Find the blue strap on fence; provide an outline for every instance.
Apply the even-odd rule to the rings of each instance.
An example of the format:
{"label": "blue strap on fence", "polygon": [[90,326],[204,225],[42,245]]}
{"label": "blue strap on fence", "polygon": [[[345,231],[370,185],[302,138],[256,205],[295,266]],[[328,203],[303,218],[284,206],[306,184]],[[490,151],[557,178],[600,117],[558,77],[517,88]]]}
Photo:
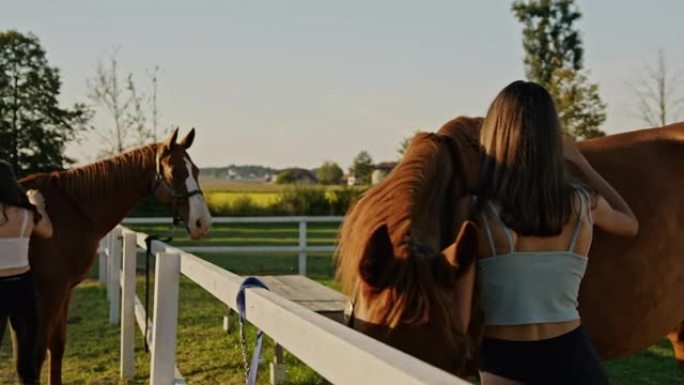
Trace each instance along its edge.
{"label": "blue strap on fence", "polygon": [[[249,277],[244,280],[239,289],[236,299],[236,303],[239,315],[240,328],[242,329],[245,318],[245,312],[246,308],[245,301],[245,289],[255,287],[269,290],[265,284],[255,277]],[[257,330],[255,345],[252,355],[252,359],[247,372],[246,385],[252,385],[256,384],[258,368],[261,352],[263,336],[263,332],[261,330]],[[247,354],[244,350],[247,347],[243,347],[243,354]]]}

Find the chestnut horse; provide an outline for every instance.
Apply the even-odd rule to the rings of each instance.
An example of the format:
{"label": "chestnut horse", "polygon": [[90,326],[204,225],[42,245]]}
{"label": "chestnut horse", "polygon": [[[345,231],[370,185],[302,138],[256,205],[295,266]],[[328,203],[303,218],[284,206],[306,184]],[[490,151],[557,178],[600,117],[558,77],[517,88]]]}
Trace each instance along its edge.
{"label": "chestnut horse", "polygon": [[41,318],[38,331],[39,349],[38,366],[41,367],[48,349],[50,360],[49,380],[52,385],[62,384],[61,368],[65,345],[67,313],[73,288],[88,275],[95,259],[99,240],[111,230],[145,197],[152,194],[163,204],[173,208],[184,221],[191,236],[196,239],[206,235],[210,227],[211,219],[197,182],[198,169],[192,162],[186,151],[192,144],[194,137],[194,129],[183,139],[176,144],[178,130],[174,131],[168,140],[132,150],[117,156],[85,166],[64,171],[31,175],[19,181],[26,189],[38,189],[44,195],[48,214],[53,222],[54,234],[48,241],[32,237],[30,247],[30,262],[37,284]]}
{"label": "chestnut horse", "polygon": [[[669,332],[680,365],[684,364],[684,299],[681,294],[684,287],[684,260],[681,255],[684,248],[684,204],[681,193],[684,189],[684,178],[680,175],[684,168],[684,123],[599,138],[580,143],[579,148],[591,163],[624,197],[633,209],[640,222],[640,234],[634,239],[619,238],[596,230],[588,268],[580,293],[580,313],[593,343],[603,359],[625,357],[653,344]],[[465,171],[460,177],[461,191],[472,190],[478,173],[479,152],[471,143],[477,140],[481,118],[457,118],[443,126],[438,132],[439,136],[451,138],[457,145],[458,156],[451,157],[464,163],[456,168]],[[367,302],[366,306],[369,310],[381,305],[384,311],[401,312],[410,304],[388,301],[374,304],[375,297],[367,295],[359,301],[364,291],[352,291],[345,285],[348,294],[354,293],[357,302]],[[374,287],[371,283],[363,281],[362,264],[339,263],[337,275],[348,281],[354,276],[360,277],[358,286]],[[360,260],[392,261],[401,257],[391,255],[392,249],[367,244],[356,248],[386,253],[385,255],[365,256]],[[411,353],[441,367],[440,362],[429,355],[438,346],[423,342],[422,349]],[[399,325],[434,332],[426,320],[415,321],[407,318],[400,320]],[[477,346],[482,321],[476,317],[470,331],[471,346]],[[387,211],[376,213],[375,223],[381,223],[403,207],[388,207]],[[365,211],[376,210],[366,206],[363,200],[351,211],[358,217]],[[462,346],[452,345],[451,351],[460,350],[460,357],[475,357],[478,352],[462,350]],[[466,371],[451,371],[456,374],[472,374],[472,359]],[[401,330],[381,322],[385,327],[399,334]],[[356,241],[367,242],[370,238],[361,236],[360,230]],[[461,254],[466,255],[475,251],[460,247]],[[413,201],[412,206],[424,206],[427,202]],[[345,253],[338,256],[340,260],[354,257]],[[403,335],[405,339],[416,338],[414,343],[419,344],[418,337]],[[376,186],[368,195],[381,190],[382,186]],[[418,196],[405,195],[404,199],[418,199]],[[395,253],[397,245],[392,237]],[[443,206],[448,211],[452,204]],[[363,226],[362,222],[355,225],[359,228]],[[458,228],[458,222],[451,229]],[[391,181],[392,173],[386,181]]]}
{"label": "chestnut horse", "polygon": [[470,250],[477,242],[475,229],[465,226],[457,237],[456,198],[467,193],[459,177],[465,172],[457,167],[464,162],[457,159],[456,145],[452,139],[434,134],[420,133],[413,139],[403,159],[383,182],[369,190],[348,213],[340,231],[336,256],[338,264],[338,275],[344,290],[352,300],[351,321],[355,329],[451,372],[462,372],[467,358],[461,353],[467,349],[465,337],[458,330],[458,315],[452,299],[459,273],[460,258],[466,255],[456,248]]}

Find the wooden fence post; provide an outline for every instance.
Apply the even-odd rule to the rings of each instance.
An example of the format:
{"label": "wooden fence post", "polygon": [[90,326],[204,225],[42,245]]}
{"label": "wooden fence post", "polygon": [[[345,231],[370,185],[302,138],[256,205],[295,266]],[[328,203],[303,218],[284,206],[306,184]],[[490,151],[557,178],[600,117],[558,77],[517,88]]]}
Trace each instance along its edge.
{"label": "wooden fence post", "polygon": [[135,315],[134,311],[136,280],[136,267],[137,245],[136,234],[128,232],[123,237],[123,267],[122,271],[123,275],[122,285],[121,324],[120,371],[121,378],[125,379],[132,380],[135,372],[134,363],[135,331]]}
{"label": "wooden fence post", "polygon": [[107,299],[111,301],[112,291],[112,287],[111,282],[112,284],[111,276],[112,268],[113,242],[113,230],[106,235],[107,258],[106,259],[106,283],[105,281],[107,295]]}
{"label": "wooden fence post", "polygon": [[307,223],[304,219],[299,222],[299,244],[300,252],[299,250],[298,271],[299,275],[306,275],[307,267],[307,255],[306,251],[307,241]]}
{"label": "wooden fence post", "polygon": [[178,300],[180,265],[180,254],[159,252],[156,259],[153,324],[152,333],[153,337],[151,370],[150,371],[150,385],[165,385],[174,384],[176,343],[176,335],[178,312]]}
{"label": "wooden fence post", "polygon": [[107,235],[101,239],[99,243],[98,260],[98,279],[101,284],[107,284],[107,261],[108,235]]}
{"label": "wooden fence post", "polygon": [[109,275],[110,283],[110,324],[117,326],[120,320],[121,300],[121,284],[120,280],[122,249],[122,241],[121,236],[123,231],[118,227],[112,230],[110,242],[112,246],[110,249],[111,253],[109,259],[111,262]]}

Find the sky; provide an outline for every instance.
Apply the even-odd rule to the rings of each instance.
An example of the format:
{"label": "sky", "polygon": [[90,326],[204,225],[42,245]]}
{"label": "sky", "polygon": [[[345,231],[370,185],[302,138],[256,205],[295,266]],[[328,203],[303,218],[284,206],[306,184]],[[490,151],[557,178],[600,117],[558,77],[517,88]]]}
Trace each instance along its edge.
{"label": "sky", "polygon": [[[64,106],[88,101],[86,79],[93,77],[98,61],[106,59],[114,47],[118,47],[121,72],[132,72],[142,91],[150,89],[146,73],[157,64],[160,68],[159,92],[160,128],[181,126],[181,136],[193,126],[198,132],[189,154],[200,167],[240,164],[313,168],[330,159],[347,168],[360,150],[367,150],[376,162],[397,160],[399,142],[417,130],[433,131],[457,115],[483,115],[497,92],[511,81],[524,77],[521,27],[510,11],[510,1],[300,0],[140,1],[136,0],[102,1],[83,0],[37,1],[0,0],[0,30],[12,29],[36,34],[47,52],[49,62],[60,69],[63,83],[61,99]],[[608,107],[608,118],[602,129],[611,134],[645,127],[636,114],[636,101],[630,86],[645,63],[654,61],[658,48],[663,50],[671,67],[684,69],[684,47],[680,27],[684,0],[638,1],[634,0],[588,1],[577,1],[584,16],[578,24],[585,44],[585,65]],[[82,163],[93,161],[103,143],[92,133],[79,144],[68,145],[67,153]],[[99,110],[94,124],[101,129],[111,123]]]}

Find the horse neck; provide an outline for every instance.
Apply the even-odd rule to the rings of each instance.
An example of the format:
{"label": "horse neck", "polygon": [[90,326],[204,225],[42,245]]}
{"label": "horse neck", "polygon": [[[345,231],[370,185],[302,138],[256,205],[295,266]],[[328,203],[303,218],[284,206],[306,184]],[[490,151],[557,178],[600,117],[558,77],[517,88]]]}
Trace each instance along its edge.
{"label": "horse neck", "polygon": [[120,155],[85,166],[68,170],[59,174],[59,182],[65,195],[69,198],[82,215],[87,217],[92,224],[97,235],[103,236],[113,228],[142,200],[152,191],[153,180],[156,173],[156,164],[155,160],[157,143],[126,152]]}

